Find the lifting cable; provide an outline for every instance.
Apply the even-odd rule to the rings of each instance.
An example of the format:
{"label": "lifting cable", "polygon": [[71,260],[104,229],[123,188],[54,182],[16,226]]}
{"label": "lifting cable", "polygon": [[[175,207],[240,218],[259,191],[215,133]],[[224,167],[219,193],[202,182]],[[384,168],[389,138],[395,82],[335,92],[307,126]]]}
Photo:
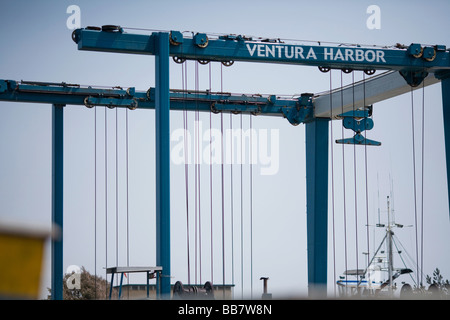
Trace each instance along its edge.
{"label": "lifting cable", "polygon": [[234,160],[233,155],[233,134],[232,136],[233,128],[233,113],[230,113],[230,159],[231,157],[230,166],[230,203],[231,213],[230,211],[231,217],[231,247],[232,251],[231,255],[232,263],[231,261],[232,271],[232,283],[233,285],[235,281],[234,276],[234,263],[235,265],[234,258],[234,205],[233,174],[233,164]]}
{"label": "lifting cable", "polygon": [[[201,223],[200,192],[200,163],[199,152],[200,148],[199,143],[199,112],[197,102],[196,103],[195,115],[194,142],[194,150],[195,154],[194,158],[195,172],[195,281],[197,284],[197,274],[199,274],[200,284],[201,282],[201,264],[202,260],[201,251]],[[195,81],[194,88],[197,95],[199,88],[199,84],[198,63],[196,60],[195,65]],[[197,262],[198,264],[198,271],[197,268]]]}
{"label": "lifting cable", "polygon": [[[359,269],[358,248],[358,225],[357,212],[358,214],[357,205],[357,173],[356,152],[356,144],[353,144],[353,153],[354,175],[354,189],[355,211],[355,241],[356,263],[356,267],[357,271]],[[353,112],[355,115],[355,86],[354,71],[352,71],[352,98]],[[359,283],[358,281],[358,285],[359,287]]]}
{"label": "lifting cable", "polygon": [[[202,236],[201,213],[201,162],[202,164],[201,157],[201,134],[199,126],[200,116],[198,106],[198,102],[196,102],[197,106],[196,105],[197,121],[197,163],[198,171],[197,169],[198,177],[198,230],[199,252],[199,278],[201,284],[202,282]],[[197,60],[196,64],[196,81],[197,93],[199,90],[199,76],[198,71],[199,63]]]}
{"label": "lifting cable", "polygon": [[95,289],[94,292],[94,299],[97,300],[97,106],[94,106],[94,276],[94,285]]}
{"label": "lifting cable", "polygon": [[[416,187],[417,189],[416,180],[415,143],[415,133],[414,110],[414,98],[413,89],[411,86],[411,97],[412,119],[412,133],[413,155],[413,164],[414,186],[414,200],[415,212],[414,216],[415,222],[416,251],[416,255],[417,281],[418,286],[423,284],[423,273],[418,271],[422,269],[423,271],[424,229],[423,225],[424,211],[424,172],[425,128],[425,85],[423,81],[422,86],[422,107],[421,140],[422,138],[421,145],[421,203],[420,213],[421,217],[420,228],[420,255],[419,252],[419,229],[417,201]],[[419,268],[419,259],[420,261],[420,269]],[[420,281],[418,280],[420,275]]]}
{"label": "lifting cable", "polygon": [[[223,276],[222,274],[223,280],[223,293],[225,296],[225,228],[225,218],[224,195],[224,139],[223,118],[223,114],[221,111],[220,115],[221,129],[221,178],[222,212],[222,246]],[[223,92],[223,66],[221,63],[221,92]]]}
{"label": "lifting cable", "polygon": [[[98,166],[97,159],[97,106],[94,106],[94,276],[94,283],[95,287],[94,292],[94,299],[97,299],[97,225],[97,186],[98,188],[97,177]],[[104,197],[105,205],[105,266],[106,278],[107,280],[108,258],[108,115],[107,108],[105,105],[104,122],[104,149],[105,199]],[[116,229],[115,235],[116,255],[116,265],[119,266],[119,122],[119,116],[117,108],[114,116],[116,116],[115,147],[115,189],[116,187],[115,194],[116,215],[115,219]],[[128,123],[128,108],[126,111],[126,131],[125,135],[126,139],[126,222],[126,254],[127,266],[129,266],[129,157],[128,146],[129,142],[128,135],[129,128]],[[105,288],[105,294],[108,295],[108,288]],[[111,287],[114,283],[110,283]],[[128,276],[127,281],[129,282]]]}
{"label": "lifting cable", "polygon": [[[130,251],[129,232],[129,180],[129,124],[128,113],[129,111],[127,107],[126,112],[126,190],[127,222],[127,267],[131,266],[130,265]],[[128,285],[129,283],[129,277],[128,279]],[[129,294],[129,289],[128,292]]]}
{"label": "lifting cable", "polygon": [[[209,166],[210,172],[210,260],[211,274],[210,278],[212,283],[214,283],[213,276],[213,260],[214,262],[213,255],[213,174],[212,167],[213,169],[212,160],[212,109],[209,112],[209,134],[210,134],[209,138],[210,148],[209,147],[210,152],[209,156],[210,158],[210,162]],[[209,89],[212,93],[212,81],[211,62],[209,65]]]}
{"label": "lifting cable", "polygon": [[244,227],[243,218],[243,129],[242,112],[240,115],[240,127],[241,131],[240,132],[241,134],[240,139],[241,137],[240,148],[241,146],[240,155],[240,201],[241,201],[240,205],[241,205],[240,209],[241,227],[241,294],[243,299],[244,283],[244,246],[243,225]]}
{"label": "lifting cable", "polygon": [[250,138],[249,149],[249,162],[250,176],[249,180],[250,186],[250,193],[249,197],[250,205],[250,275],[251,293],[251,297],[253,300],[253,203],[252,199],[253,195],[253,156],[253,139],[252,141],[253,133],[252,119],[252,115],[250,112],[249,117]]}
{"label": "lifting cable", "polygon": [[[368,166],[367,147],[367,143],[364,144],[365,164],[365,186],[366,208],[366,231],[367,253],[367,268],[369,267],[370,261],[370,245],[369,238],[370,240],[369,223],[369,206],[368,185]],[[366,106],[366,85],[365,72],[363,72],[363,99],[364,109]],[[367,139],[367,131],[369,130],[365,130],[365,134],[364,138]]]}
{"label": "lifting cable", "polygon": [[[411,110],[412,132],[412,149],[413,157],[412,155],[413,161],[413,177],[414,199],[414,216],[415,222],[416,244],[416,258],[417,270],[419,270],[418,266],[419,262],[418,249],[418,236],[417,213],[417,206],[416,183],[416,172],[415,149],[415,132],[414,109],[414,99],[413,88],[411,87]],[[417,272],[417,282],[419,285],[419,275]]]}
{"label": "lifting cable", "polygon": [[336,295],[336,287],[337,283],[336,274],[336,264],[335,231],[335,210],[334,187],[334,151],[333,126],[332,103],[332,71],[330,68],[330,78],[329,82],[330,88],[330,113],[331,117],[330,124],[330,145],[331,151],[330,149],[331,159],[331,187],[332,209],[332,220],[333,242],[332,240],[333,248],[333,261],[334,279],[333,284],[335,297]]}
{"label": "lifting cable", "polygon": [[[353,144],[353,155],[354,177],[354,189],[355,211],[355,240],[356,262],[356,269],[359,269],[358,222],[358,212],[357,181],[357,167],[356,144]],[[367,268],[370,263],[369,223],[368,196],[368,179],[367,143],[364,143],[365,167],[365,186],[366,208],[366,227],[367,249]],[[347,236],[346,232],[347,228],[346,205],[345,158],[344,143],[342,147],[343,171],[343,195],[344,217],[344,234],[345,266],[345,270],[347,270]],[[352,71],[352,92],[353,112],[356,112],[355,99],[355,84],[354,71]],[[342,113],[344,113],[343,90],[342,92],[343,84],[343,72],[341,69],[341,99]],[[366,107],[366,98],[365,75],[363,72],[363,106]],[[334,188],[332,185],[333,211],[334,211]],[[331,74],[330,77],[330,91],[332,90],[331,83]],[[332,112],[331,103],[332,99],[330,95],[330,107]],[[332,160],[332,178],[333,176],[333,158]],[[342,126],[342,137],[344,136],[343,132],[344,130]],[[331,183],[334,183],[333,179]],[[346,279],[347,281],[347,274]]]}
{"label": "lifting cable", "polygon": [[[424,220],[424,168],[425,140],[425,81],[423,81],[422,84],[422,160],[422,176],[421,180],[422,184],[421,189],[421,256],[421,271],[423,270],[423,257],[424,251],[423,253],[424,245],[424,224],[423,226]],[[421,272],[421,283],[423,283],[423,273]]]}
{"label": "lifting cable", "polygon": [[[185,168],[185,188],[186,210],[186,221],[187,243],[187,267],[188,283],[191,283],[190,278],[190,242],[189,221],[189,189],[188,180],[189,176],[188,171],[189,168],[188,163],[189,163],[188,154],[187,130],[188,126],[187,111],[184,107],[183,114],[183,120],[184,146]],[[184,94],[186,95],[187,85],[187,62],[182,63],[182,86]]]}
{"label": "lifting cable", "polygon": [[[409,259],[411,259],[408,254],[408,253],[403,246],[399,240],[399,242],[403,249],[404,250],[400,250],[397,244],[395,235],[393,233],[392,237],[392,241],[398,253],[401,260],[402,261],[405,268],[408,266],[403,258],[403,256],[399,253],[402,253],[404,251]],[[419,285],[414,278],[411,273],[408,273],[411,279],[418,288],[419,286]],[[419,270],[416,271],[419,273]]]}
{"label": "lifting cable", "polygon": [[[189,178],[188,125],[188,111],[186,106],[183,110],[185,173],[186,211],[187,266],[188,278],[188,283],[191,283],[191,244],[190,223],[194,223],[195,239],[194,261],[195,283],[197,283],[197,276],[200,275],[200,283],[202,278],[202,241],[201,218],[201,181],[200,177],[201,136],[199,131],[200,113],[197,105],[195,109],[194,157],[195,165],[194,169],[195,183],[194,193],[195,203],[194,221],[190,221],[192,217],[189,211]],[[226,193],[225,186],[225,122],[223,111],[220,115],[221,149],[221,204],[222,282],[225,289],[226,279],[226,261],[227,257],[226,250],[226,237],[225,232],[228,228],[225,224],[227,220],[225,213],[225,197]],[[231,277],[234,284],[235,267],[234,236],[235,221],[234,217],[235,209],[234,193],[235,175],[233,165],[234,153],[234,145],[232,133],[234,113],[230,113],[229,121],[230,131],[230,145],[227,149],[231,146],[230,186],[231,256]],[[241,288],[243,297],[244,291],[244,175],[243,156],[244,152],[243,119],[242,111],[240,113],[241,151],[240,158],[241,166],[240,175],[241,227]],[[213,232],[213,190],[212,141],[212,110],[209,115],[210,165],[209,171],[210,201],[210,256],[211,280],[214,284],[214,255]],[[250,243],[250,271],[251,291],[253,295],[253,207],[252,203],[253,187],[252,153],[250,150],[250,165],[249,169],[250,181],[249,199],[250,211]],[[185,101],[187,101],[188,83],[187,60],[182,65],[182,85]],[[195,92],[199,92],[199,69],[198,62],[195,64]],[[220,89],[223,93],[223,65],[220,65]],[[212,88],[211,63],[209,69],[209,92]],[[249,114],[250,134],[253,128],[252,118]],[[250,149],[253,145],[252,134],[250,135]]]}
{"label": "lifting cable", "polygon": [[[108,186],[107,175],[107,148],[107,107],[104,107],[105,111],[104,113],[105,117],[104,116],[105,126],[105,159],[104,157],[105,163],[105,272],[106,274],[105,279],[107,279],[108,257],[108,227],[107,229],[108,223],[108,194],[107,189],[108,191],[107,184]],[[105,295],[107,298],[107,293],[108,289],[106,285],[105,291]],[[110,285],[113,286],[112,282]]]}
{"label": "lifting cable", "polygon": [[[345,270],[348,270],[347,261],[347,235],[346,214],[346,193],[345,172],[345,147],[344,149],[345,144],[342,144],[342,160],[343,182],[343,202],[344,234],[344,252],[345,266]],[[343,91],[343,73],[342,69],[340,74],[341,88],[341,103],[342,113],[344,113]],[[342,135],[342,139],[344,139],[344,129],[343,125],[341,129]],[[347,272],[345,276],[346,278],[346,282],[347,280]]]}
{"label": "lifting cable", "polygon": [[[118,202],[118,109],[116,106],[115,111],[115,126],[116,124],[115,133],[115,139],[116,137],[115,146],[115,158],[116,156],[115,163],[115,195],[116,215],[116,266],[119,266],[119,258],[118,260],[119,254],[119,222],[118,215],[119,217]],[[115,282],[117,283],[118,278]]]}

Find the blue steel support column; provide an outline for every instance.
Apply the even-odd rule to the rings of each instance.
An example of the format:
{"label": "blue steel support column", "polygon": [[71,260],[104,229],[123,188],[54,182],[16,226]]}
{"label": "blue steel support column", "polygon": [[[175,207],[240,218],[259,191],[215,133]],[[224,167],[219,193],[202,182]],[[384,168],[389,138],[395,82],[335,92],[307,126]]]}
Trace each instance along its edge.
{"label": "blue steel support column", "polygon": [[170,130],[169,111],[170,107],[169,102],[170,97],[169,86],[169,33],[157,33],[155,38],[156,90],[155,118],[156,126],[156,252],[156,261],[157,265],[162,267],[162,273],[160,279],[159,293],[162,298],[170,298],[170,292],[170,207]]}
{"label": "blue steel support column", "polygon": [[449,206],[450,204],[450,74],[448,73],[443,77],[441,79],[442,96],[443,112],[444,135],[445,141],[445,148],[446,160],[447,176],[448,196]]}
{"label": "blue steel support column", "polygon": [[306,136],[306,167],[307,209],[307,230],[308,274],[308,291],[310,296],[326,297],[327,273],[327,220],[328,186],[328,130],[329,120],[317,118],[313,121],[305,124]]}
{"label": "blue steel support column", "polygon": [[51,280],[52,300],[63,300],[63,111],[64,105],[53,105],[52,108],[52,227],[57,229],[52,239],[51,248]]}

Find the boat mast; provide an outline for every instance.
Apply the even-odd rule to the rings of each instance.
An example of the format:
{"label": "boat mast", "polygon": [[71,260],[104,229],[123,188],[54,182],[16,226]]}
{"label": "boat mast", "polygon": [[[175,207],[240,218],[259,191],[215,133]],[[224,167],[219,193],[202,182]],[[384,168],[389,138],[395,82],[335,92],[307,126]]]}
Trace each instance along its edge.
{"label": "boat mast", "polygon": [[393,261],[392,240],[392,234],[390,218],[390,205],[389,196],[387,196],[387,211],[388,217],[387,234],[388,254],[388,265],[389,285],[389,293],[392,294],[393,288],[392,284],[393,282]]}

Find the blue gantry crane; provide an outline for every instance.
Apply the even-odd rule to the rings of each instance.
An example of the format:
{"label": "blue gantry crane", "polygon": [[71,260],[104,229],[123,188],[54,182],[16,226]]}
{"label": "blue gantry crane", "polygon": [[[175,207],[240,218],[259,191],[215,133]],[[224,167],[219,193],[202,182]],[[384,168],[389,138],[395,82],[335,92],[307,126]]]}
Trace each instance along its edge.
{"label": "blue gantry crane", "polygon": [[[219,112],[239,112],[284,117],[293,125],[304,124],[306,135],[307,234],[308,268],[308,282],[310,291],[327,285],[327,249],[328,165],[329,121],[343,118],[344,126],[356,132],[353,138],[337,142],[370,145],[379,145],[377,141],[365,140],[360,132],[372,129],[371,109],[367,107],[375,103],[409,91],[421,85],[431,85],[441,80],[447,168],[450,164],[450,53],[444,45],[424,46],[416,44],[389,47],[333,46],[289,44],[277,39],[255,39],[241,35],[228,35],[212,36],[205,33],[184,33],[177,31],[160,31],[149,34],[126,33],[121,26],[108,25],[100,27],[88,27],[75,30],[71,36],[81,50],[150,55],[155,55],[155,72],[156,86],[145,92],[137,92],[131,87],[126,90],[85,88],[77,85],[62,83],[18,82],[11,80],[0,80],[0,100],[47,103],[53,104],[53,206],[52,221],[62,229],[63,173],[63,105],[74,104],[90,106],[99,105],[114,107],[155,108],[156,153],[156,264],[162,267],[162,276],[159,281],[160,293],[164,295],[170,292],[170,150],[169,110],[185,109]],[[183,92],[171,91],[169,87],[169,67],[170,56],[177,64],[192,59],[204,64],[214,60],[230,67],[235,61],[291,64],[295,65],[316,66],[324,73],[336,68],[345,72],[360,70],[371,76],[378,69],[386,72],[372,77],[350,89],[346,88],[320,95],[306,93],[295,99],[280,99],[275,96],[247,96],[207,92]],[[62,238],[52,242],[52,291],[54,299],[62,299],[63,260]],[[447,169],[447,180],[450,184],[450,175]]]}

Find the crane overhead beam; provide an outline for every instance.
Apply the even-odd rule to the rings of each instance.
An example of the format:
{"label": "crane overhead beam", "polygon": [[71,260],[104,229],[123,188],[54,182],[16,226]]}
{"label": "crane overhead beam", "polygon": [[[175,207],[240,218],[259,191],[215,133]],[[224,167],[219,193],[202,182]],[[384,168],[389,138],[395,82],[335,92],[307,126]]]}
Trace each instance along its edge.
{"label": "crane overhead beam", "polygon": [[[246,36],[226,35],[213,38],[205,33],[193,33],[186,35],[178,31],[170,31],[169,55],[175,57],[179,63],[187,59],[206,61],[220,61],[229,65],[235,61],[295,64],[329,68],[359,70],[394,70],[404,72],[431,72],[450,69],[450,54],[444,45],[426,46],[422,47],[419,43],[408,46],[399,46],[391,48],[379,47],[306,45],[288,44],[276,39],[255,40]],[[104,26],[103,28],[91,27],[73,30],[72,38],[78,45],[79,50],[151,55],[155,53],[155,32],[150,35],[127,33],[119,26]]]}
{"label": "crane overhead beam", "polygon": [[[351,111],[354,109],[360,109],[374,104],[403,94],[419,88],[418,87],[412,88],[404,79],[399,72],[392,71],[388,71],[375,76],[346,86],[322,93],[314,94],[314,117],[337,119],[340,114]],[[420,87],[432,85],[441,82],[430,72],[424,79]]]}

